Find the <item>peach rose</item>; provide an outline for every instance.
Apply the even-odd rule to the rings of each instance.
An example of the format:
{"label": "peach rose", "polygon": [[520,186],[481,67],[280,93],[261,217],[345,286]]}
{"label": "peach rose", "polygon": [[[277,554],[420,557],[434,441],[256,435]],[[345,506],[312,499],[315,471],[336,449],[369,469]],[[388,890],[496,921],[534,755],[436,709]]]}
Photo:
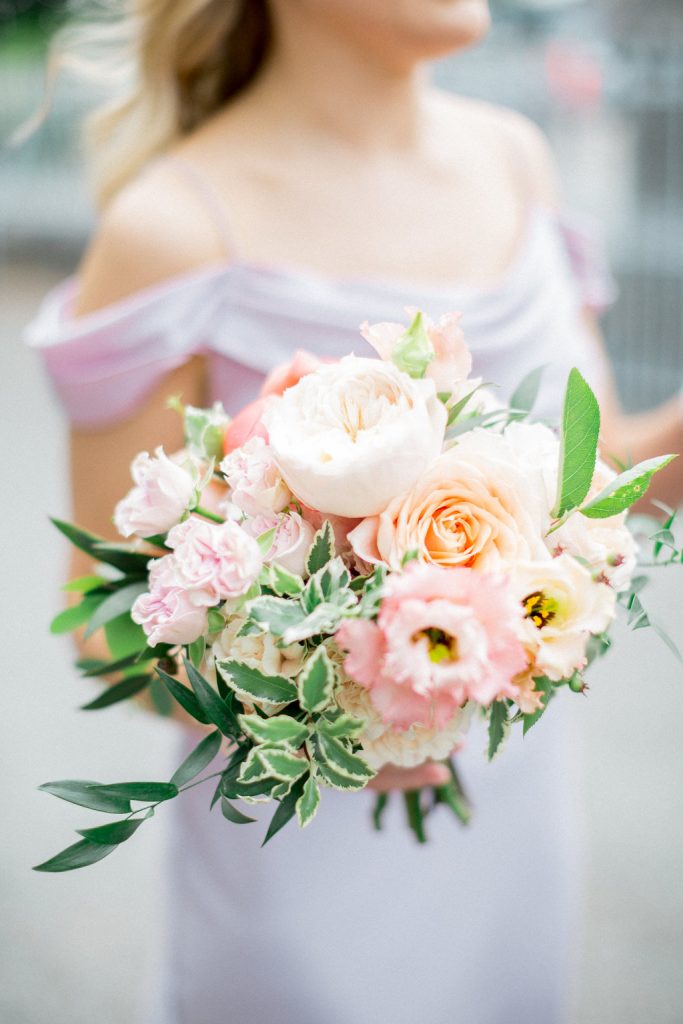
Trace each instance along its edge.
{"label": "peach rose", "polygon": [[491,570],[514,564],[521,559],[547,559],[551,558],[543,539],[549,524],[549,508],[542,475],[532,470],[522,471],[512,447],[503,436],[483,429],[475,429],[433,462],[409,491],[391,501],[383,513],[363,521],[349,536],[354,552],[365,561],[386,563],[392,569],[400,569],[406,555],[414,552],[419,561],[449,567],[463,566]]}

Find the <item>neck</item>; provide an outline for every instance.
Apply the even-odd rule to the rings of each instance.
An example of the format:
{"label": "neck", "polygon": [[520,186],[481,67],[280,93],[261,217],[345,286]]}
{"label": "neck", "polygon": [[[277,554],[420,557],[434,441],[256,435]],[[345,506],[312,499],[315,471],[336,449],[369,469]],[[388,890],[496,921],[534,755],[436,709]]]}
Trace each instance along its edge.
{"label": "neck", "polygon": [[274,43],[271,55],[253,90],[287,129],[312,130],[319,139],[323,134],[341,143],[371,150],[386,148],[404,149],[416,147],[424,128],[423,111],[427,77],[423,66],[401,61],[390,62],[369,39],[350,38],[318,24],[310,17],[300,16],[296,5],[274,3]]}

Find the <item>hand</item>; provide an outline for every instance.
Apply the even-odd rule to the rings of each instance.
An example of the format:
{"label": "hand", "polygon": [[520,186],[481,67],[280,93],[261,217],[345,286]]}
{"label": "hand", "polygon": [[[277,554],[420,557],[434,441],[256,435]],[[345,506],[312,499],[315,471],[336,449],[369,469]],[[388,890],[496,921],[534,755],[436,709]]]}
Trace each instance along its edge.
{"label": "hand", "polygon": [[439,763],[428,762],[414,768],[402,768],[392,765],[385,765],[368,784],[368,788],[381,793],[395,790],[412,791],[428,786],[440,786],[449,782],[452,777],[447,766]]}

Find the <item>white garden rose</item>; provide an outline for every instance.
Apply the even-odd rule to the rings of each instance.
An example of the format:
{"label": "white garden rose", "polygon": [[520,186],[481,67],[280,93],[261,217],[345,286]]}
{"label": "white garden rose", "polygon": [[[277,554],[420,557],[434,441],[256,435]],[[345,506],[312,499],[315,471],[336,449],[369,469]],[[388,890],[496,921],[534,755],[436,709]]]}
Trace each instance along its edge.
{"label": "white garden rose", "polygon": [[549,561],[517,563],[512,574],[512,586],[523,606],[525,614],[520,637],[534,659],[533,675],[545,675],[554,682],[571,677],[575,671],[583,669],[586,663],[586,646],[590,635],[604,632],[614,619],[616,598],[614,590],[604,583],[595,581],[591,573],[569,554],[562,554]]}
{"label": "white garden rose", "polygon": [[266,412],[265,420],[272,452],[290,489],[305,505],[322,512],[353,518],[374,515],[383,510],[391,499],[409,489],[441,450],[447,415],[431,380],[414,380],[389,363],[349,356],[304,377]]}
{"label": "white garden rose", "polygon": [[359,739],[363,752],[363,757],[372,768],[378,770],[386,764],[407,768],[415,767],[429,760],[442,760],[450,755],[461,743],[469,727],[472,714],[472,706],[466,705],[456,711],[444,728],[438,730],[420,725],[413,725],[406,730],[393,728],[382,721],[371,700],[369,691],[364,687],[346,679],[337,692],[337,702],[344,711],[365,721],[366,727]]}

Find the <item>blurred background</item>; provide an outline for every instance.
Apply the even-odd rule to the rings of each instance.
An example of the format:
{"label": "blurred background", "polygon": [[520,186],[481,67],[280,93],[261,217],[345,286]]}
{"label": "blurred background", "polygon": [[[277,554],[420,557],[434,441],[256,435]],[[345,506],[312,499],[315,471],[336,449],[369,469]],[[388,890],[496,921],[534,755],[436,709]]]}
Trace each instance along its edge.
{"label": "blurred background", "polygon": [[[79,82],[63,80],[56,91],[53,112],[38,133],[18,150],[0,146],[0,377],[3,387],[2,446],[6,480],[20,481],[16,495],[6,484],[1,537],[12,537],[1,588],[5,698],[0,723],[0,800],[5,839],[0,848],[0,1018],[2,1024],[124,1024],[129,1021],[161,917],[157,887],[163,817],[147,835],[89,871],[56,877],[30,874],[29,867],[69,842],[69,829],[83,824],[76,809],[35,792],[35,785],[54,777],[120,776],[123,749],[133,777],[163,778],[170,767],[174,727],[125,707],[83,719],[74,709],[91,694],[70,670],[71,650],[46,632],[57,605],[63,550],[44,513],[68,514],[64,423],[35,359],[21,344],[21,332],[46,290],[74,269],[93,222],[79,153],[78,122],[92,98]],[[437,67],[436,76],[446,88],[507,104],[531,116],[549,134],[559,161],[567,206],[600,221],[621,295],[603,322],[624,405],[642,409],[674,393],[683,380],[683,0],[497,0],[493,32],[482,47]],[[590,696],[553,709],[575,716],[586,827],[585,886],[575,964],[576,984],[572,1024],[681,1024],[683,1018],[683,758],[680,739],[683,716],[683,669],[653,635],[620,630],[618,649],[592,673]],[[47,40],[65,15],[58,0],[0,0],[0,139],[5,140],[43,100]],[[683,645],[682,570],[673,569],[653,582],[647,603]]]}

